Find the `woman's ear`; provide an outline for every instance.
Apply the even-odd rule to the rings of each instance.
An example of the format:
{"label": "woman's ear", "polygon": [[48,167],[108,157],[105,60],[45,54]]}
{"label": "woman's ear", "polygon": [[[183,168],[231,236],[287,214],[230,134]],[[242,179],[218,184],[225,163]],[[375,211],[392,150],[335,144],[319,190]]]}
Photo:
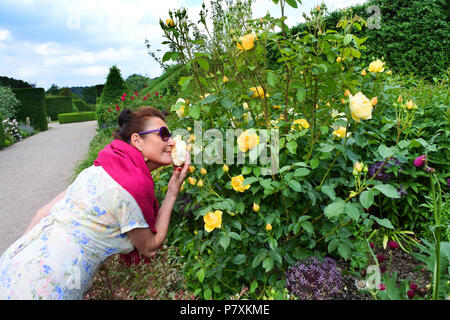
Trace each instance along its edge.
{"label": "woman's ear", "polygon": [[130,138],[131,142],[130,142],[132,146],[133,146],[139,150],[140,151],[142,151],[141,142],[141,140],[138,134],[137,133],[133,133]]}

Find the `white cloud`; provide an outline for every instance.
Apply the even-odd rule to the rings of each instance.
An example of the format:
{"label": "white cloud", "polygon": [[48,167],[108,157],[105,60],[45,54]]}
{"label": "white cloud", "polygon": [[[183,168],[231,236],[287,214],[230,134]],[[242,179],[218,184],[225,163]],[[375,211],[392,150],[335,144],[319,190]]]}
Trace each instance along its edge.
{"label": "white cloud", "polygon": [[5,29],[0,29],[0,41],[3,41],[9,38],[10,36],[10,31]]}

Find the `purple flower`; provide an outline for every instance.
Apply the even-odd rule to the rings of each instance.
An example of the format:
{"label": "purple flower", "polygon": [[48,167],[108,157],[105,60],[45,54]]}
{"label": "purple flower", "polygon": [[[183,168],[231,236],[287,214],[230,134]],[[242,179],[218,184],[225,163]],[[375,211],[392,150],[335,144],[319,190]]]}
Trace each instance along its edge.
{"label": "purple flower", "polygon": [[383,263],[382,262],[386,261],[386,257],[384,255],[380,254],[379,254],[376,256],[379,263]]}
{"label": "purple flower", "polygon": [[320,300],[331,299],[334,294],[341,289],[343,285],[343,281],[341,273],[338,269],[334,260],[328,257],[324,258],[323,262],[319,261],[316,257],[309,257],[299,261],[293,266],[288,269],[285,275],[286,277],[286,286],[289,291],[300,299],[305,299],[309,300],[314,299]]}
{"label": "purple flower", "polygon": [[450,187],[450,178],[447,178],[447,186]]}
{"label": "purple flower", "polygon": [[410,289],[415,291],[416,290],[418,289],[418,285],[417,284],[413,284],[413,282],[410,286]]}
{"label": "purple flower", "polygon": [[[374,179],[386,182],[390,180],[392,176],[390,173],[386,173],[386,169],[391,167],[392,165],[399,166],[403,163],[399,161],[399,160],[395,158],[391,158],[378,173],[375,177]],[[368,173],[369,177],[370,177],[374,176],[376,172],[380,169],[384,161],[379,161],[369,167]],[[403,170],[403,167],[400,167],[399,170]]]}
{"label": "purple flower", "polygon": [[412,290],[408,290],[407,293],[408,297],[411,299],[415,296],[415,292]]}
{"label": "purple flower", "polygon": [[414,160],[414,165],[419,168],[420,167],[421,167],[426,163],[427,159],[426,160],[426,155],[422,155],[418,157]]}
{"label": "purple flower", "polygon": [[408,194],[409,193],[405,190],[403,185],[401,185],[400,188],[397,188],[397,191],[400,197],[404,196]]}

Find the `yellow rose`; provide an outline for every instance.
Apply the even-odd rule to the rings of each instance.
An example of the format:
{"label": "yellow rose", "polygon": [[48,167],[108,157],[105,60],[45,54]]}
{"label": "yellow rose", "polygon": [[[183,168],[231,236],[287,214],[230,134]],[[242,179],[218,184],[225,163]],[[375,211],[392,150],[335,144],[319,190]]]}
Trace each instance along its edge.
{"label": "yellow rose", "polygon": [[179,98],[176,102],[175,106],[179,108],[176,111],[177,115],[181,118],[183,118],[185,115],[185,108],[186,102],[183,98]]}
{"label": "yellow rose", "polygon": [[258,135],[255,133],[250,133],[248,129],[241,134],[237,140],[238,146],[240,151],[245,152],[246,152],[252,149],[259,144],[260,139]]}
{"label": "yellow rose", "polygon": [[281,109],[281,105],[273,105],[273,109]]}
{"label": "yellow rose", "polygon": [[203,187],[203,185],[204,185],[202,180],[200,179],[197,184],[198,187]]}
{"label": "yellow rose", "polygon": [[168,18],[170,19],[166,19],[166,23],[168,27],[174,27],[174,23],[172,19]]}
{"label": "yellow rose", "polygon": [[[306,119],[298,119],[293,121],[294,125],[293,127],[292,125],[292,130],[295,130],[297,128],[304,129],[308,129],[310,126]],[[295,126],[296,125],[298,126]]]}
{"label": "yellow rose", "polygon": [[251,185],[247,185],[243,186],[242,184],[244,180],[244,176],[240,175],[231,178],[231,185],[235,191],[242,192],[243,192],[251,187]]}
{"label": "yellow rose", "polygon": [[254,46],[254,41],[258,39],[257,38],[254,34],[250,33],[239,38],[239,42],[237,44],[238,49],[243,50],[251,50]]}
{"label": "yellow rose", "polygon": [[370,101],[372,106],[375,106],[376,105],[378,101],[377,97],[373,97]]}
{"label": "yellow rose", "polygon": [[377,60],[370,63],[369,66],[368,70],[373,73],[379,72],[383,72],[384,70],[384,65],[385,63],[380,60]]}
{"label": "yellow rose", "polygon": [[355,164],[354,169],[358,172],[362,172],[364,166],[363,163],[357,161]]}
{"label": "yellow rose", "polygon": [[203,168],[201,168],[201,171],[200,171],[202,175],[206,175],[207,174],[207,170]]}
{"label": "yellow rose", "polygon": [[405,104],[407,109],[411,110],[412,109],[417,109],[417,105],[414,103],[412,99],[410,100]]}
{"label": "yellow rose", "polygon": [[266,228],[267,231],[271,231],[272,229],[272,225],[270,224],[266,224],[265,230]]}
{"label": "yellow rose", "polygon": [[248,110],[249,108],[248,104],[247,103],[243,103],[243,106],[244,110]]}
{"label": "yellow rose", "polygon": [[342,60],[342,59],[339,55],[336,59],[336,60],[339,64]]}
{"label": "yellow rose", "polygon": [[361,73],[361,75],[365,76],[366,74],[366,69],[363,69]]}
{"label": "yellow rose", "polygon": [[191,165],[190,165],[188,169],[190,173],[193,173],[195,171],[195,167]]}
{"label": "yellow rose", "polygon": [[362,119],[366,120],[371,119],[372,115],[373,106],[372,105],[368,98],[360,91],[354,96],[350,95],[349,100],[350,105],[350,109],[352,117],[356,122],[360,122],[361,118]]}
{"label": "yellow rose", "polygon": [[386,74],[391,75],[392,74],[392,70],[388,70],[386,73]]}
{"label": "yellow rose", "polygon": [[188,182],[192,185],[196,185],[196,181],[197,182],[195,178],[191,177],[188,177]]}
{"label": "yellow rose", "polygon": [[223,83],[227,83],[229,81],[228,77],[224,75],[223,78]]}
{"label": "yellow rose", "polygon": [[223,212],[219,210],[215,210],[214,212],[208,212],[204,217],[204,223],[205,223],[204,227],[207,232],[211,232],[212,231],[216,228],[221,228],[222,220],[222,216]]}
{"label": "yellow rose", "polygon": [[[251,97],[254,98],[260,97],[262,98],[264,97],[264,92],[263,88],[260,86],[256,87],[252,87],[248,90],[252,92],[252,93]],[[265,96],[268,97],[270,96],[267,93]]]}
{"label": "yellow rose", "polygon": [[224,172],[228,172],[229,170],[229,168],[225,163],[222,168],[222,169]]}
{"label": "yellow rose", "polygon": [[336,137],[340,138],[341,139],[345,138],[346,134],[346,127],[340,126],[340,127],[332,132],[333,136]]}
{"label": "yellow rose", "polygon": [[254,212],[258,212],[260,208],[260,206],[258,204],[254,203],[253,203],[253,210]]}

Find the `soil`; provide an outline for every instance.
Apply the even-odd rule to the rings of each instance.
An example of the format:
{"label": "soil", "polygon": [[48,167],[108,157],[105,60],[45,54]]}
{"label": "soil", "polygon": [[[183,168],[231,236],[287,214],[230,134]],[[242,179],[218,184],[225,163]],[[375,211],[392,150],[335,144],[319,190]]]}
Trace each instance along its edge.
{"label": "soil", "polygon": [[[400,284],[401,280],[410,279],[412,283],[416,284],[418,288],[427,291],[426,286],[430,284],[432,273],[428,271],[423,263],[417,260],[412,256],[399,248],[391,250],[389,249],[380,249],[374,251],[375,255],[383,254],[386,258],[386,262],[380,263],[380,269],[384,266],[387,270],[389,267],[389,260],[390,250],[392,253],[392,258],[390,264],[390,275],[397,271],[397,283]],[[366,279],[365,269],[361,269],[359,273],[350,270],[350,261],[340,260],[336,261],[342,272],[344,280],[344,288],[333,296],[333,300],[373,300],[373,298],[368,291],[359,290],[357,286],[357,282]]]}

